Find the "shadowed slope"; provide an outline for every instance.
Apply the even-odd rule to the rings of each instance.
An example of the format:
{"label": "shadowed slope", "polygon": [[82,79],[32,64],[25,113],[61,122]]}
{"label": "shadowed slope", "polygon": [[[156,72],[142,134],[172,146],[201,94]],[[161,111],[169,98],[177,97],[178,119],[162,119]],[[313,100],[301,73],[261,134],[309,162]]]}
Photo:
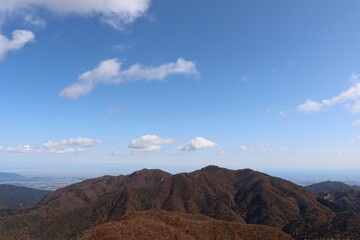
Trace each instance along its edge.
{"label": "shadowed slope", "polygon": [[12,209],[23,208],[32,206],[43,198],[48,194],[51,192],[49,191],[41,190],[24,187],[15,186],[11,185],[4,184],[0,184],[0,204],[7,208]]}

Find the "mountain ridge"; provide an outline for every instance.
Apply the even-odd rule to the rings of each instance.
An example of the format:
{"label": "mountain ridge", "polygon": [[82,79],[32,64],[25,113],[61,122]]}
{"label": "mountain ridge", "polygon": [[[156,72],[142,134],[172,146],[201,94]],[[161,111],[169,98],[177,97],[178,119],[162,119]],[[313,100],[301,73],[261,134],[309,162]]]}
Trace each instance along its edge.
{"label": "mountain ridge", "polygon": [[[360,228],[356,225],[346,225],[346,221],[357,220],[358,216],[355,212],[347,218],[341,218],[341,214],[334,211],[318,199],[316,193],[286,180],[270,176],[250,169],[236,170],[231,170],[214,166],[208,166],[199,170],[188,173],[172,174],[159,170],[144,169],[128,175],[108,176],[83,181],[58,190],[50,194],[31,209],[25,212],[4,218],[0,218],[0,235],[9,237],[26,235],[34,239],[62,239],[75,236],[86,230],[102,224],[116,221],[129,214],[155,209],[159,209],[189,214],[201,214],[222,221],[227,221],[241,223],[267,225],[286,232],[296,239],[304,239],[329,238],[339,236],[360,236]],[[38,224],[30,224],[29,230],[24,230],[23,225],[29,226],[29,219],[38,219]],[[19,227],[8,232],[8,227],[15,222]],[[335,226],[345,225],[343,229]],[[45,231],[42,226],[48,226]]]}

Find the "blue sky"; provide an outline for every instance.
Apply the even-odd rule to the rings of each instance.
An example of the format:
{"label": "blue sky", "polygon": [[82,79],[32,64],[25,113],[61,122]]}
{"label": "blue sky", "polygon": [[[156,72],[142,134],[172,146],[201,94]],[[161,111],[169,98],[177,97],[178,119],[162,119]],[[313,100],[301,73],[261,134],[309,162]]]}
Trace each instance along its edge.
{"label": "blue sky", "polygon": [[210,164],[234,168],[277,169],[360,169],[360,60],[359,1],[311,0],[299,1],[280,0],[270,1],[217,1],[109,0],[105,1],[83,0],[72,1],[68,0],[0,0],[0,84],[0,170],[80,171],[119,172],[147,167],[174,170],[191,170]]}

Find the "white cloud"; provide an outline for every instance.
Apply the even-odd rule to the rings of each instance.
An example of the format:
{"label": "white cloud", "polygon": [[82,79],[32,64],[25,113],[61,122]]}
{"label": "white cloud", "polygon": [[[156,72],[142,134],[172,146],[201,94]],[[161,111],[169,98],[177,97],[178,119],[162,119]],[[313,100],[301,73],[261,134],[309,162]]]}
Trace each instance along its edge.
{"label": "white cloud", "polygon": [[322,107],[322,104],[311,100],[309,98],[305,103],[298,106],[298,110],[303,112],[310,113],[308,112],[320,111]]}
{"label": "white cloud", "polygon": [[360,119],[357,120],[352,123],[353,126],[359,126],[360,124]]}
{"label": "white cloud", "polygon": [[0,60],[2,60],[5,56],[7,52],[21,49],[25,44],[34,40],[35,38],[34,34],[30,31],[24,30],[16,30],[12,32],[12,39],[8,39],[5,35],[0,34]]}
{"label": "white cloud", "polygon": [[20,12],[33,12],[38,8],[48,9],[50,11],[64,15],[69,14],[75,14],[87,17],[99,17],[101,21],[106,23],[117,29],[123,29],[124,25],[132,22],[138,18],[144,16],[150,5],[150,0],[74,0],[2,0],[0,6],[0,14],[4,13],[8,14]]}
{"label": "white cloud", "polygon": [[359,83],[360,74],[356,74],[354,73],[349,77],[350,81],[354,83],[348,90],[342,92],[338,95],[330,99],[325,99],[320,102],[316,102],[309,99],[305,103],[298,106],[298,110],[301,111],[309,113],[310,112],[319,111],[325,106],[332,106],[336,104],[348,102],[350,102],[350,112],[353,113],[359,113],[360,111],[360,81]]}
{"label": "white cloud", "polygon": [[80,137],[76,137],[78,138],[73,138],[66,140],[65,139],[57,141],[47,141],[42,144],[42,147],[47,148],[52,148],[71,147],[91,147],[95,145],[104,144],[104,142],[100,140],[96,139],[86,138]]}
{"label": "white cloud", "polygon": [[112,84],[120,84],[129,81],[133,81],[144,80],[149,81],[158,80],[162,80],[171,74],[196,74],[198,73],[194,62],[188,61],[180,57],[176,62],[166,63],[156,67],[148,67],[138,64],[134,64],[125,70],[121,70],[121,63],[116,59],[110,59],[102,62],[94,69],[80,75],[77,82],[62,90],[59,95],[65,98],[76,99],[81,96],[90,93],[99,83]]}
{"label": "white cloud", "polygon": [[210,141],[202,137],[198,137],[194,139],[193,139],[187,144],[180,146],[178,146],[178,150],[185,151],[193,151],[203,149],[212,148],[218,146],[218,144]]}
{"label": "white cloud", "polygon": [[139,138],[135,139],[130,142],[129,147],[130,148],[135,151],[146,152],[158,151],[162,149],[162,147],[158,145],[161,144],[170,144],[174,142],[174,140],[172,139],[163,139],[156,135],[146,135]]}

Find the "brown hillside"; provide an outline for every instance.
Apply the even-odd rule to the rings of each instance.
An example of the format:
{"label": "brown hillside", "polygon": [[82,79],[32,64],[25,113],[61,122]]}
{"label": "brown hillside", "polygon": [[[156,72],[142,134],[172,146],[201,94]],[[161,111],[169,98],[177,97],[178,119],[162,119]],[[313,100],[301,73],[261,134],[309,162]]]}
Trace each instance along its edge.
{"label": "brown hillside", "polygon": [[292,238],[286,234],[274,228],[258,225],[250,225],[238,223],[223,221],[212,219],[203,215],[197,215],[174,212],[170,212],[161,210],[150,210],[143,212],[139,212],[127,215],[119,221],[103,224],[86,231],[78,235],[73,240],[146,240],[150,239],[165,240],[217,240],[223,240],[227,239],[236,240],[291,240]]}

